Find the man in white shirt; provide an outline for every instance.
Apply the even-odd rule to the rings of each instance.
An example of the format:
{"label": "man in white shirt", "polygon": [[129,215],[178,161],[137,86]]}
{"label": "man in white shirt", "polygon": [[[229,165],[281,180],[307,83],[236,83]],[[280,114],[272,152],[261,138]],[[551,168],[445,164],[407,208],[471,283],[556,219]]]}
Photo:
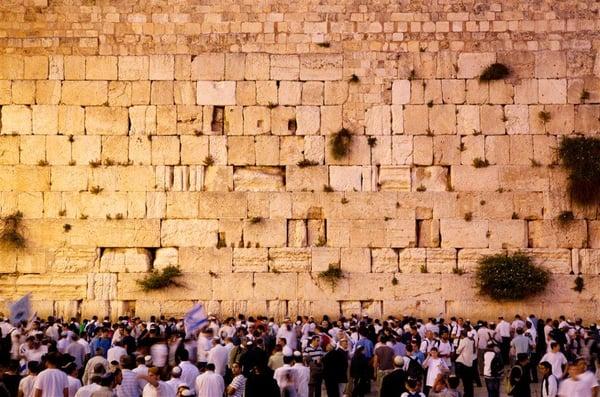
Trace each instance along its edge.
{"label": "man in white shirt", "polygon": [[472,339],[468,337],[468,330],[463,330],[459,344],[456,350],[457,357],[456,362],[456,374],[461,380],[464,386],[464,392],[465,396],[473,396],[473,382],[474,372],[472,367],[475,359],[475,343]]}
{"label": "man in white shirt", "polygon": [[137,367],[131,371],[136,374],[137,378],[138,376],[139,390],[143,390],[147,383],[147,381],[145,378],[148,374],[148,369],[152,362],[151,356],[146,356],[144,357],[140,356],[136,358]]}
{"label": "man in white shirt", "polygon": [[223,346],[220,342],[218,338],[214,338],[212,342],[213,346],[210,350],[208,354],[208,363],[213,363],[215,366],[215,373],[216,373],[224,377],[226,372],[229,351],[227,347]]}
{"label": "man in white shirt", "polygon": [[225,387],[224,385],[224,381],[222,376],[214,372],[215,368],[214,364],[210,363],[206,367],[206,371],[197,377],[195,383],[196,395],[206,397],[220,397],[223,395]]}
{"label": "man in white shirt", "polygon": [[594,397],[598,396],[599,386],[596,376],[591,372],[586,370],[586,364],[584,358],[579,358],[574,363],[569,365],[568,370],[569,377],[561,382],[559,386],[558,393],[558,397]]}
{"label": "man in white shirt", "polygon": [[164,382],[160,380],[158,367],[152,367],[148,369],[148,374],[146,377],[147,384],[145,386],[142,393],[142,397],[175,397],[175,391],[171,389],[171,387]]}
{"label": "man in white shirt", "polygon": [[293,357],[288,356],[284,356],[284,365],[281,367],[276,369],[273,376],[277,383],[282,395],[294,395],[298,389],[299,384],[296,377],[297,371],[290,365],[293,361]]}
{"label": "man in white shirt", "polygon": [[36,378],[40,371],[41,370],[40,365],[38,362],[33,361],[28,363],[28,369],[29,373],[26,377],[22,378],[19,384],[18,388],[20,397],[34,397],[34,386]]}
{"label": "man in white shirt", "polygon": [[292,350],[296,350],[297,346],[298,335],[296,329],[292,324],[290,318],[285,318],[283,326],[279,329],[276,336],[277,340],[281,338],[286,338],[286,346]]}
{"label": "man in white shirt", "polygon": [[180,367],[176,366],[172,368],[171,373],[171,379],[166,382],[166,383],[173,391],[177,391],[180,385],[185,384],[183,385],[187,385],[181,378],[182,371]]}
{"label": "man in white shirt", "polygon": [[565,372],[565,365],[567,364],[567,360],[563,353],[560,350],[560,345],[556,342],[551,342],[550,346],[552,350],[541,358],[540,362],[546,361],[550,363],[552,367],[552,373],[558,380],[562,379]]}
{"label": "man in white shirt", "polygon": [[117,397],[138,397],[142,390],[139,383],[137,374],[132,371],[135,367],[135,361],[133,357],[126,355],[121,357],[120,362],[121,367],[122,371],[122,376],[121,383],[117,387],[116,391],[117,393]]}
{"label": "man in white shirt", "polygon": [[181,350],[180,356],[181,362],[178,364],[182,372],[180,377],[183,382],[187,384],[190,390],[195,394],[195,389],[196,379],[199,375],[199,369],[189,361],[189,353],[185,350]]}
{"label": "man in white shirt", "polygon": [[39,373],[34,384],[35,393],[35,397],[68,397],[68,379],[66,374],[57,368],[60,362],[60,359],[57,353],[50,353],[46,355],[46,364],[47,368]]}
{"label": "man in white shirt", "polygon": [[295,362],[291,369],[295,372],[296,387],[297,389],[297,397],[309,397],[310,368],[303,364],[303,359],[302,354],[297,350],[294,354],[294,360]]}
{"label": "man in white shirt", "polygon": [[[75,395],[75,397],[91,397],[94,392],[100,389],[101,389],[101,387],[100,383],[102,379],[100,375],[95,375],[91,377],[91,383],[80,388]],[[139,396],[139,392],[136,396],[137,397]]]}
{"label": "man in white shirt", "polygon": [[121,340],[115,342],[114,346],[109,349],[108,348],[107,356],[107,360],[110,364],[114,361],[120,362],[122,356],[126,356],[128,351],[124,348]]}
{"label": "man in white shirt", "polygon": [[500,315],[498,318],[499,321],[496,327],[496,332],[500,334],[501,339],[501,343],[500,347],[501,349],[502,359],[504,363],[509,363],[510,341],[511,341],[510,324]]}

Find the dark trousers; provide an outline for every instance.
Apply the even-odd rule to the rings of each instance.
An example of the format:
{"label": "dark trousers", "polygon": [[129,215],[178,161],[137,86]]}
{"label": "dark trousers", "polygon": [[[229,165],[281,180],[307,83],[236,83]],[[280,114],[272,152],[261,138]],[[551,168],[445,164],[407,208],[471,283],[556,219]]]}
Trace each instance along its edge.
{"label": "dark trousers", "polygon": [[500,397],[500,378],[487,378],[486,376],[485,381],[488,394],[488,397]]}
{"label": "dark trousers", "polygon": [[456,375],[460,378],[463,385],[464,393],[464,397],[474,397],[473,378],[473,368],[465,365],[457,361],[456,366]]}
{"label": "dark trousers", "polygon": [[530,361],[528,365],[527,365],[529,372],[530,370],[532,384],[533,383],[538,383],[538,378],[537,367],[539,363],[539,358],[537,353],[536,352],[532,352],[531,354],[530,352]]}
{"label": "dark trousers", "polygon": [[472,365],[473,379],[475,383],[478,387],[482,387],[482,385],[480,377],[478,362],[478,360],[475,360]]}
{"label": "dark trousers", "polygon": [[322,380],[323,380],[321,376],[313,376],[315,377],[311,377],[311,383],[309,383],[309,397],[321,397]]}
{"label": "dark trousers", "polygon": [[501,351],[502,359],[506,366],[509,362],[510,342],[510,337],[502,337],[502,341],[500,347]]}
{"label": "dark trousers", "polygon": [[339,384],[334,380],[330,380],[326,379],[325,382],[325,386],[327,394],[328,397],[340,397],[339,392]]}

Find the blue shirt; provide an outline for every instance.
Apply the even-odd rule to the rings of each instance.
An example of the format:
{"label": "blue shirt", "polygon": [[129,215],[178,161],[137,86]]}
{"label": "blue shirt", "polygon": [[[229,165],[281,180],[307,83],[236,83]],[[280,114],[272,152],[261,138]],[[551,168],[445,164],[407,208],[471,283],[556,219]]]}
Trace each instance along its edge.
{"label": "blue shirt", "polygon": [[361,346],[365,349],[363,351],[365,358],[369,359],[374,356],[373,355],[374,344],[367,338],[361,337],[356,344],[356,346]]}

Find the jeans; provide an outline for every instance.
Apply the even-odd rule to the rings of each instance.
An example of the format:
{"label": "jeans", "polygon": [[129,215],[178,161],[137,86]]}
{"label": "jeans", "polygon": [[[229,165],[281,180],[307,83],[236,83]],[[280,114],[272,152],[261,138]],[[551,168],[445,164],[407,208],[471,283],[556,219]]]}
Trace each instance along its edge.
{"label": "jeans", "polygon": [[488,393],[488,397],[500,397],[500,378],[490,378],[486,377],[485,380],[486,386]]}

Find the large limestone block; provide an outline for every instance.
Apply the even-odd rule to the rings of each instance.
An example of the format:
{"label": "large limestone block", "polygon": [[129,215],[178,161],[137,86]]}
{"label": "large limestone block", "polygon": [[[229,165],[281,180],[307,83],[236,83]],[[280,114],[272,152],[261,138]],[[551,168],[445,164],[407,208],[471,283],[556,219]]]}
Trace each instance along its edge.
{"label": "large limestone block", "polygon": [[322,190],[324,185],[328,185],[328,166],[319,166],[301,167],[294,165],[286,166],[286,183],[285,187],[287,191],[317,191]]}
{"label": "large limestone block", "polygon": [[236,168],[233,177],[234,187],[236,191],[248,191],[252,192],[263,191],[283,191],[285,188],[284,177],[284,173],[282,169],[278,167],[246,167],[242,168]]}
{"label": "large limestone block", "polygon": [[201,218],[215,219],[219,218],[245,218],[247,213],[247,203],[246,194],[241,192],[218,193],[208,192],[201,192],[198,196],[198,216]]}
{"label": "large limestone block", "polygon": [[88,273],[88,284],[87,299],[96,300],[111,300],[117,298],[117,274],[111,273]]}
{"label": "large limestone block", "polygon": [[164,220],[161,226],[161,243],[165,246],[186,246],[209,247],[215,246],[217,242],[218,222],[215,220]]}
{"label": "large limestone block", "polygon": [[175,279],[179,286],[170,286],[163,289],[146,292],[143,291],[137,282],[146,276],[142,273],[118,273],[117,298],[120,300],[150,300],[154,301],[179,300],[207,300],[211,298],[214,279],[207,273],[185,273],[181,276]]}
{"label": "large limestone block", "polygon": [[340,264],[341,268],[344,272],[357,273],[371,273],[371,253],[369,248],[342,248],[340,256]]}
{"label": "large limestone block", "polygon": [[335,286],[331,285],[330,281],[319,276],[319,273],[298,273],[297,295],[297,299],[301,301],[324,301],[328,300],[333,301],[346,298],[349,286],[348,279],[348,273],[344,271],[344,277],[338,280]]}
{"label": "large limestone block", "polygon": [[578,271],[574,269],[575,273],[581,273],[585,275],[600,275],[600,250],[594,249],[580,249],[577,254],[578,256]]}
{"label": "large limestone block", "polygon": [[560,78],[566,76],[566,53],[562,51],[540,51],[535,53],[535,77],[539,79],[542,78]]}
{"label": "large limestone block", "polygon": [[457,267],[462,270],[466,272],[474,272],[477,268],[478,262],[486,256],[496,255],[507,251],[505,251],[498,249],[468,249],[466,248],[458,250]]}
{"label": "large limestone block", "polygon": [[173,80],[175,67],[175,61],[173,55],[151,55],[149,58],[149,80]]}
{"label": "large limestone block", "polygon": [[307,246],[307,220],[301,220],[289,219],[287,228],[288,232],[288,238],[287,245],[291,247],[303,247]]}
{"label": "large limestone block", "polygon": [[496,58],[496,53],[486,53],[478,52],[476,53],[460,53],[458,57],[458,70],[457,77],[470,79],[479,77],[479,76],[486,67],[495,62]]}
{"label": "large limestone block", "polygon": [[121,107],[102,107],[86,107],[85,127],[88,135],[128,135],[128,112],[127,108]]}
{"label": "large limestone block", "polygon": [[300,58],[300,80],[342,80],[342,64],[343,58],[341,54],[302,54]]}
{"label": "large limestone block", "polygon": [[386,246],[386,231],[384,222],[381,220],[354,220],[350,222],[350,247],[381,247]]}
{"label": "large limestone block", "polygon": [[528,226],[529,238],[529,246],[536,248],[582,248],[587,246],[588,239],[586,221],[584,220],[574,220],[563,225],[556,220],[536,220],[529,222]]}
{"label": "large limestone block", "polygon": [[384,222],[385,226],[385,246],[394,248],[415,247],[417,241],[415,219],[392,219]]}
{"label": "large limestone block", "polygon": [[271,271],[288,272],[306,272],[311,270],[311,266],[310,262],[311,256],[309,248],[271,248],[269,251],[269,268]]}
{"label": "large limestone block", "polygon": [[297,80],[299,76],[300,64],[298,55],[271,55],[270,64],[270,78],[273,80]]}
{"label": "large limestone block", "polygon": [[167,218],[197,218],[198,212],[198,208],[199,196],[197,192],[167,192]]}
{"label": "large limestone block", "polygon": [[246,273],[255,272],[268,272],[268,267],[269,253],[267,248],[233,248],[233,271]]}
{"label": "large limestone block", "polygon": [[567,83],[566,79],[539,79],[539,102],[542,104],[562,104],[566,103],[567,93]]}
{"label": "large limestone block", "polygon": [[230,166],[211,166],[205,168],[204,182],[204,186],[206,191],[229,191],[233,190],[233,177],[234,167]]}
{"label": "large limestone block", "polygon": [[99,253],[97,249],[93,248],[67,247],[64,247],[56,250],[47,255],[48,265],[48,270],[55,272],[75,273],[92,271],[97,263],[99,258]]}
{"label": "large limestone block", "polygon": [[160,248],[156,250],[155,256],[152,268],[160,270],[166,267],[171,266],[178,266],[179,262],[179,255],[178,248],[172,247],[167,247],[165,248]]}
{"label": "large limestone block", "polygon": [[372,107],[366,111],[365,120],[366,135],[391,135],[391,110],[390,106],[386,105],[377,105]]}
{"label": "large limestone block", "polygon": [[498,167],[492,166],[481,168],[475,168],[469,165],[462,166],[455,166],[451,167],[451,179],[453,188],[458,191],[496,191],[500,185],[500,182],[498,172]]}
{"label": "large limestone block", "polygon": [[2,134],[21,134],[19,135],[30,134],[32,131],[32,111],[29,106],[19,105],[7,105],[2,107],[1,118],[2,123],[1,128]]}
{"label": "large limestone block", "polygon": [[340,263],[340,248],[320,247],[313,247],[311,250],[311,271],[314,273],[325,271],[329,268],[330,265],[335,265]]}
{"label": "large limestone block", "polygon": [[118,63],[118,80],[148,80],[149,76],[149,58],[146,56],[119,56]]}
{"label": "large limestone block", "polygon": [[63,81],[61,103],[67,105],[93,106],[106,105],[108,98],[108,85],[107,81]]}
{"label": "large limestone block", "polygon": [[448,175],[448,168],[436,166],[430,167],[416,167],[412,169],[412,184],[413,190],[417,189],[422,190],[423,188],[428,191],[447,191]]}
{"label": "large limestone block", "polygon": [[13,136],[0,136],[0,164],[5,165],[14,165],[19,163],[19,137]]}
{"label": "large limestone block", "polygon": [[232,248],[217,248],[181,247],[179,250],[179,258],[180,268],[187,273],[205,273],[209,271],[216,273],[232,273]]}
{"label": "large limestone block", "polygon": [[522,248],[527,248],[527,222],[523,220],[495,220],[489,223],[489,248],[493,249]]}
{"label": "large limestone block", "polygon": [[258,273],[254,275],[254,297],[262,299],[292,300],[297,299],[297,291],[298,275],[293,273],[283,273],[279,274],[265,273]]}
{"label": "large limestone block", "polygon": [[460,219],[440,219],[441,244],[442,248],[487,248],[489,244],[487,234],[488,236],[489,225],[487,220],[476,220],[468,221]]}
{"label": "large limestone block", "polygon": [[505,166],[498,169],[500,186],[508,187],[514,191],[548,191],[551,178],[550,170],[544,167],[518,166]]}
{"label": "large limestone block", "polygon": [[427,248],[426,253],[426,268],[428,273],[452,273],[453,269],[456,268],[457,262],[457,254],[455,249],[451,248]]}
{"label": "large limestone block", "polygon": [[0,58],[0,80],[11,80],[22,79],[24,75],[24,57],[20,55],[13,55],[3,54]]}
{"label": "large limestone block", "polygon": [[329,178],[331,187],[337,191],[358,191],[362,190],[362,167],[356,166],[331,166],[329,169]]}
{"label": "large limestone block", "polygon": [[211,105],[218,106],[235,105],[236,103],[235,95],[236,89],[236,85],[235,81],[198,81],[196,86],[197,98],[197,105]]}
{"label": "large limestone block", "polygon": [[117,62],[118,58],[114,56],[88,56],[86,59],[86,66],[85,68],[86,80],[116,80],[118,75],[117,66]]}
{"label": "large limestone block", "polygon": [[229,274],[218,274],[218,277],[213,278],[212,283],[213,294],[212,298],[216,300],[245,300],[254,298],[253,289],[253,283],[254,283],[252,275],[245,273],[231,273]]}
{"label": "large limestone block", "polygon": [[50,300],[85,299],[87,296],[87,274],[53,274],[51,275],[22,275],[17,277],[16,286],[16,294],[21,295],[32,293],[32,299],[45,299]]}
{"label": "large limestone block", "polygon": [[398,254],[396,250],[388,248],[383,248],[379,249],[371,249],[372,269],[373,272],[390,273],[395,273],[399,271],[398,264]]}
{"label": "large limestone block", "polygon": [[52,135],[58,133],[58,106],[54,105],[36,105],[32,107],[32,125],[34,134],[45,135]]}
{"label": "large limestone block", "polygon": [[523,250],[526,254],[530,255],[534,263],[547,269],[553,274],[571,274],[572,270],[572,257],[571,250],[565,249],[533,248],[535,249],[529,249]]}
{"label": "large limestone block", "polygon": [[410,167],[382,166],[381,165],[379,175],[379,186],[382,191],[411,191],[411,182]]}
{"label": "large limestone block", "polygon": [[258,243],[258,247],[282,247],[286,245],[287,239],[287,223],[285,219],[260,219],[258,222],[254,220],[246,220],[244,223],[243,230],[244,242],[248,245],[255,247]]}
{"label": "large limestone block", "polygon": [[392,84],[392,102],[394,105],[401,104],[408,104],[410,101],[410,85],[411,85],[409,80],[394,80]]}
{"label": "large limestone block", "polygon": [[147,272],[151,267],[151,254],[147,249],[141,248],[107,248],[104,249],[100,258],[100,271],[105,272],[118,273],[123,272],[127,273],[138,272]]}

